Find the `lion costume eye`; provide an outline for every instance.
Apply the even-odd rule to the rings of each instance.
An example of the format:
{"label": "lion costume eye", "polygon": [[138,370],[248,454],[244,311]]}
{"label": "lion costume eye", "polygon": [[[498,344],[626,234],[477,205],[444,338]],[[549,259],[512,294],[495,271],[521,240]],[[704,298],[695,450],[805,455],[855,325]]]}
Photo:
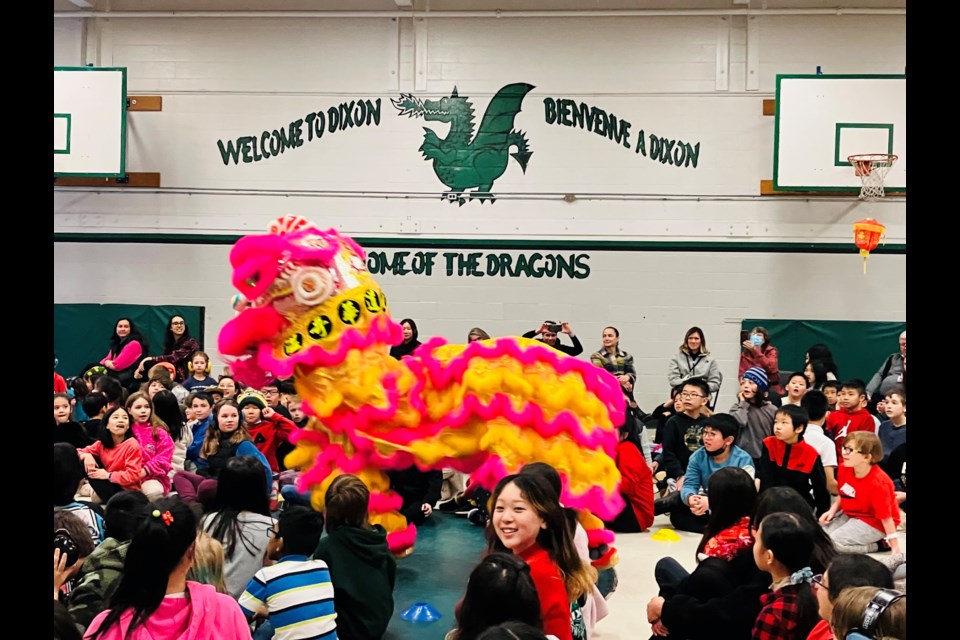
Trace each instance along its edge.
{"label": "lion costume eye", "polygon": [[331,276],[327,270],[314,267],[300,268],[292,278],[290,283],[294,297],[299,303],[310,306],[315,306],[330,297],[334,288]]}

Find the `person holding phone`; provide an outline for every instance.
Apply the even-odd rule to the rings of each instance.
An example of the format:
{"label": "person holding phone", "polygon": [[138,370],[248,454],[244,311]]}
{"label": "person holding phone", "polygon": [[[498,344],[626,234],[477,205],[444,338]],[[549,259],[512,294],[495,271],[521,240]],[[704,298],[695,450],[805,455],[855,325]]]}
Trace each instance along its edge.
{"label": "person holding phone", "polygon": [[[538,329],[532,330],[523,334],[522,337],[538,340],[551,347],[569,356],[577,356],[584,352],[583,347],[567,321],[557,323],[551,320],[545,320]],[[572,346],[567,346],[560,343],[559,338],[559,333],[565,333],[571,338]]]}
{"label": "person holding phone", "polygon": [[778,349],[770,344],[770,334],[763,326],[756,326],[748,332],[741,332],[741,355],[738,376],[741,380],[748,369],[755,367],[762,369],[766,373],[768,384],[768,391],[775,392],[779,397],[785,393],[780,383],[779,376]]}

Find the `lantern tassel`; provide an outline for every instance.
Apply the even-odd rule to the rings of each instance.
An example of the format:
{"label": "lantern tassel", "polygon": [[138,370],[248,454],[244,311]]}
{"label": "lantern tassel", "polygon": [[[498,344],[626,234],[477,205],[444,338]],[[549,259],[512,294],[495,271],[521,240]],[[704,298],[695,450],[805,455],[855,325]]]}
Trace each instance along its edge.
{"label": "lantern tassel", "polygon": [[869,254],[869,252],[865,250],[860,250],[860,255],[862,256],[863,260],[863,272],[865,276],[867,272],[867,261]]}

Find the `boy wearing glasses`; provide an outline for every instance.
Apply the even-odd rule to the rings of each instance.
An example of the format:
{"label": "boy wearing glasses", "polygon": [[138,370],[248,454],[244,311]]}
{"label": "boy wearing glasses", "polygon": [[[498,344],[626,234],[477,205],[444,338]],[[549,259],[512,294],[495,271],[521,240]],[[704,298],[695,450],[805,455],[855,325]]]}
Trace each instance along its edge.
{"label": "boy wearing glasses", "polygon": [[697,377],[686,381],[675,399],[676,413],[668,419],[664,427],[662,437],[662,469],[666,472],[667,480],[675,480],[677,492],[681,490],[685,473],[692,454],[703,445],[701,434],[703,421],[706,419],[705,406],[709,396],[709,386],[705,379]]}
{"label": "boy wearing glasses", "polygon": [[842,463],[838,471],[838,498],[820,520],[838,551],[846,553],[870,553],[878,551],[880,542],[886,542],[895,555],[901,553],[897,531],[900,520],[900,513],[895,496],[893,483],[877,464],[883,459],[882,445],[877,435],[870,431],[856,431],[845,438],[841,449]]}

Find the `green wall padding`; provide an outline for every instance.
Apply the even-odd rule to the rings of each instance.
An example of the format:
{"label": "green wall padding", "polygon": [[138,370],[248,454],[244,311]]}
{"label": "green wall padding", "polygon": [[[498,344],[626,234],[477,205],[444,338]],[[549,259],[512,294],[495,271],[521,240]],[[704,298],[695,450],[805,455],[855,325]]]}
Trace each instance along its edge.
{"label": "green wall padding", "polygon": [[[762,326],[769,331],[772,345],[779,350],[779,370],[786,375],[794,371],[802,371],[806,350],[814,344],[821,343],[829,346],[839,370],[841,380],[860,378],[866,383],[882,365],[886,357],[899,350],[898,341],[900,333],[906,329],[906,323],[900,322],[835,321],[811,320],[757,319],[747,319],[742,322],[742,330],[747,331],[756,326]],[[788,381],[781,375],[781,385]]]}
{"label": "green wall padding", "polygon": [[148,341],[150,351],[147,355],[157,355],[162,351],[164,335],[169,318],[174,314],[184,317],[192,337],[203,347],[205,307],[191,306],[164,306],[117,304],[54,304],[54,351],[59,359],[57,372],[68,378],[82,373],[81,369],[89,363],[97,362],[105,356],[109,349],[109,341],[117,320],[122,317],[129,317]]}

